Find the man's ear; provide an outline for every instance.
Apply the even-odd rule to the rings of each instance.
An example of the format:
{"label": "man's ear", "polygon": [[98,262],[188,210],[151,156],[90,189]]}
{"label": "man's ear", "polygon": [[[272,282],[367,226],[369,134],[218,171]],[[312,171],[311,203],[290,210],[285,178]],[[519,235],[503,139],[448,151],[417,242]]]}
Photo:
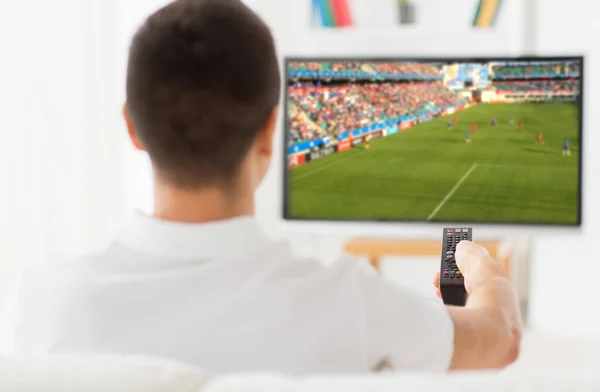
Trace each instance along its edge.
{"label": "man's ear", "polygon": [[260,132],[258,139],[259,145],[259,152],[261,155],[270,157],[273,153],[273,139],[276,128],[278,117],[279,107],[274,107],[266,121],[263,126]]}
{"label": "man's ear", "polygon": [[135,148],[141,151],[144,151],[144,147],[137,136],[133,123],[129,115],[127,107],[127,103],[124,103],[122,111],[123,117],[127,128],[128,134]]}

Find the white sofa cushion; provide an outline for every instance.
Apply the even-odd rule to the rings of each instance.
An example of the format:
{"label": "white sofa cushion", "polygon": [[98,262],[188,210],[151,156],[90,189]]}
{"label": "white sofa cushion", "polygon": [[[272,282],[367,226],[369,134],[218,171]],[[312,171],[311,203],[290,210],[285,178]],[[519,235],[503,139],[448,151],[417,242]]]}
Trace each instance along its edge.
{"label": "white sofa cushion", "polygon": [[177,362],[145,357],[127,357],[105,356],[90,357],[68,356],[44,356],[35,358],[0,358],[0,391],[21,392],[136,392],[200,392],[206,380],[205,373],[200,369],[182,364]]}
{"label": "white sofa cushion", "polygon": [[596,372],[600,369],[600,340],[596,339],[556,338],[533,333],[528,333],[523,340],[520,357],[517,361],[509,370],[523,371],[556,372],[561,372],[575,370],[580,371],[584,370]]}
{"label": "white sofa cushion", "polygon": [[491,373],[487,372],[470,372],[445,375],[419,374],[390,374],[355,376],[351,375],[343,376],[332,376],[297,378],[274,375],[245,376],[241,375],[220,378],[210,381],[201,392],[319,392],[323,391],[332,392],[399,392],[403,391],[418,392],[558,392],[572,391],[583,392],[600,392],[600,377],[590,373],[541,373],[531,374],[512,372]]}

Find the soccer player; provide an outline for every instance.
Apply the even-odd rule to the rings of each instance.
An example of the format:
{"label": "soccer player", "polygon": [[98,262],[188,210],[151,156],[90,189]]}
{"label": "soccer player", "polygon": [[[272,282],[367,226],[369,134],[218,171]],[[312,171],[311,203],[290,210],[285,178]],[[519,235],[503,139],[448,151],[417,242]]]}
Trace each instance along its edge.
{"label": "soccer player", "polygon": [[448,130],[450,130],[452,129],[452,121],[448,120],[450,121],[447,122]]}
{"label": "soccer player", "polygon": [[541,131],[537,133],[536,140],[535,144],[544,144],[543,137],[543,135]]}
{"label": "soccer player", "polygon": [[564,140],[563,147],[563,153],[562,151],[563,156],[571,156],[570,148],[569,143],[569,141],[566,137]]}
{"label": "soccer player", "polygon": [[471,130],[471,131],[474,135],[475,131],[476,133],[477,127],[476,123],[472,123]]}
{"label": "soccer player", "polygon": [[521,132],[522,132],[523,127],[523,123],[522,120],[519,120],[518,125],[518,131]]}
{"label": "soccer player", "polygon": [[471,131],[467,130],[466,133],[466,143],[470,143],[471,141]]}
{"label": "soccer player", "polygon": [[367,134],[364,139],[364,149],[366,150],[370,149],[370,144],[371,136],[368,134]]}
{"label": "soccer player", "polygon": [[453,123],[456,124],[457,124],[458,120],[458,118],[456,114],[453,116]]}
{"label": "soccer player", "polygon": [[512,124],[514,123],[513,115],[512,111],[510,114],[509,112],[509,123]]}
{"label": "soccer player", "polygon": [[496,120],[495,116],[493,117],[492,117],[491,121],[491,125],[494,126],[496,125]]}

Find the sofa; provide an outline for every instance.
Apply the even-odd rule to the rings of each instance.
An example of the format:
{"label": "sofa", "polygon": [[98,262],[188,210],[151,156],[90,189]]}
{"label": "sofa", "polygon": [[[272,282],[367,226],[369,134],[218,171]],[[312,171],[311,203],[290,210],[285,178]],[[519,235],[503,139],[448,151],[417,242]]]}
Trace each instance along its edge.
{"label": "sofa", "polygon": [[456,392],[542,391],[546,392],[573,391],[600,391],[600,342],[551,339],[528,335],[524,342],[521,359],[511,367],[501,372],[460,372],[445,374],[405,374],[399,373],[297,376],[281,374],[242,374],[214,377],[199,368],[167,359],[143,357],[96,356],[92,357],[72,356],[45,356],[0,359],[0,391],[21,392],[68,392],[72,391],[115,392],[282,392],[337,391],[352,392],[375,391]]}

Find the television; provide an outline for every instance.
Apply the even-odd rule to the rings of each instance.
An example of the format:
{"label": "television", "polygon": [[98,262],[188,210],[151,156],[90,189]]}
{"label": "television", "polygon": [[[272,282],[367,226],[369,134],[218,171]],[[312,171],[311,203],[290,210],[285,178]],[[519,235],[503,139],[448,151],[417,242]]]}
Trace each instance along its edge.
{"label": "television", "polygon": [[583,57],[411,58],[296,58],[285,58],[283,216],[285,222],[314,222],[343,224],[393,223],[447,226],[453,224],[468,225],[579,228],[582,222],[582,140]]}

